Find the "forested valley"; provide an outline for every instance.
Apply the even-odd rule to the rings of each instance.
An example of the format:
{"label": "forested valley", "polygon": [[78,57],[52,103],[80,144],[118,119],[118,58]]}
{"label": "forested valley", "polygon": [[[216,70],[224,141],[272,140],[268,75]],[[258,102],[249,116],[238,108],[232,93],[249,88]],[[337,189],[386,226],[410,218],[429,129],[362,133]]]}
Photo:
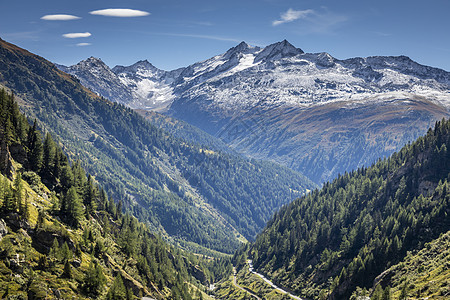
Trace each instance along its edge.
{"label": "forested valley", "polygon": [[[431,242],[450,230],[449,206],[450,194],[450,156],[448,150],[450,146],[450,121],[442,119],[423,137],[412,143],[407,145],[389,158],[381,159],[371,167],[363,168],[341,175],[333,181],[285,206],[273,216],[255,242],[247,246],[235,255],[235,259],[242,267],[248,259],[252,259],[256,268],[276,281],[308,299],[317,298],[348,299],[353,291],[372,288],[375,278],[388,268],[401,262],[425,247]],[[398,285],[404,285],[406,295],[419,298],[427,295],[427,289],[421,290],[414,286],[410,286],[406,274]],[[439,276],[439,283],[445,288],[436,294],[442,296],[448,295],[448,278]],[[390,283],[388,278],[384,278],[383,288],[387,288]],[[417,266],[415,271],[431,274]],[[408,293],[406,289],[411,289],[415,292]],[[449,269],[444,265],[444,271]]]}

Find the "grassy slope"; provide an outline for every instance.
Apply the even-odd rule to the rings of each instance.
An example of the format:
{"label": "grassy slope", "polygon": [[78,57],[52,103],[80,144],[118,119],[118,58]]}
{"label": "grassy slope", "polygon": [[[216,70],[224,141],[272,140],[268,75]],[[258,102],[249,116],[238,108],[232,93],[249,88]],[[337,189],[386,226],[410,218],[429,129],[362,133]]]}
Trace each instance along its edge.
{"label": "grassy slope", "polygon": [[[97,261],[101,267],[106,280],[98,298],[104,298],[117,275],[121,274],[126,287],[133,291],[135,296],[140,295],[147,296],[157,299],[171,299],[172,295],[171,287],[165,286],[158,286],[158,282],[151,282],[142,272],[136,259],[125,254],[115,236],[110,232],[120,230],[120,221],[116,220],[105,211],[98,211],[91,217],[82,221],[79,228],[70,227],[60,221],[54,214],[55,203],[59,201],[53,193],[39,180],[30,184],[23,180],[23,194],[28,201],[29,219],[23,219],[16,213],[5,214],[0,209],[0,222],[6,221],[6,234],[0,236],[0,296],[3,300],[9,297],[28,297],[34,293],[34,299],[92,299],[82,291],[82,285],[91,261]],[[160,241],[148,247],[157,247],[159,252],[165,254],[173,261],[173,266],[166,265],[156,266],[160,270],[165,267],[164,276],[175,278],[179,272],[189,272],[195,268],[197,277],[201,274],[211,281],[204,268],[198,264],[208,263],[186,252],[180,252]],[[72,252],[70,262],[80,261],[80,266],[71,265],[72,278],[68,279],[63,276],[64,260],[56,257],[51,254],[50,246],[54,239],[58,240],[60,245],[67,241]],[[192,273],[185,282],[193,299],[200,299],[201,294],[205,300],[210,298],[205,293],[207,289]],[[83,235],[85,230],[90,230],[96,241],[86,245]],[[94,244],[99,242],[105,245],[104,251],[98,256],[93,254]],[[37,228],[38,210],[45,211],[45,216],[42,223]],[[12,186],[17,173],[10,180],[0,174],[0,180]],[[13,166],[15,170],[19,170],[23,167],[13,160]],[[40,260],[46,256],[46,267],[41,267]],[[111,220],[107,229],[104,225],[104,217]],[[75,247],[79,247],[80,253],[75,256]],[[5,199],[0,199],[0,208]],[[179,264],[179,259],[184,260],[184,264]],[[159,258],[153,257],[156,264]]]}
{"label": "grassy slope", "polygon": [[[71,298],[86,299],[90,298],[79,293],[80,284],[93,257],[89,253],[81,252],[81,265],[77,268],[73,268],[73,280],[65,279],[61,277],[63,266],[62,262],[56,262],[46,270],[38,270],[38,262],[42,254],[35,245],[40,242],[35,240],[38,235],[34,236],[30,231],[22,228],[14,229],[8,226],[8,233],[0,239],[0,247],[3,251],[0,263],[0,293],[4,298],[7,290],[10,295],[27,295],[23,287],[29,283],[37,284],[39,291],[47,291],[48,299],[54,299],[57,289],[62,298]],[[83,228],[89,227],[92,221],[98,226],[100,225],[94,220],[83,222],[82,227],[76,230],[69,228],[50,215],[46,215],[39,238],[45,237],[49,239],[53,237],[72,242],[76,244],[81,243]],[[24,181],[24,189],[30,203],[29,207],[30,215],[28,222],[30,228],[35,228],[39,209],[50,211],[53,205],[49,199],[50,192],[45,185],[41,184],[32,187]],[[107,237],[104,241],[110,247],[108,252],[112,253],[110,266],[102,265],[107,281],[106,286],[111,285],[114,273],[119,271],[124,272],[124,276],[129,276],[117,262],[126,261],[126,257],[121,252],[115,241]],[[18,266],[14,268],[10,261],[17,258]],[[159,292],[147,290],[149,295],[157,296]],[[21,167],[15,163],[16,169]],[[104,288],[103,295],[108,291]],[[5,178],[1,174],[0,178]]]}
{"label": "grassy slope", "polygon": [[383,286],[390,286],[393,299],[399,299],[403,289],[405,289],[408,298],[425,299],[448,299],[450,296],[450,232],[447,232],[437,239],[424,245],[426,246],[419,251],[409,252],[403,261],[382,273],[376,280],[379,283]]}

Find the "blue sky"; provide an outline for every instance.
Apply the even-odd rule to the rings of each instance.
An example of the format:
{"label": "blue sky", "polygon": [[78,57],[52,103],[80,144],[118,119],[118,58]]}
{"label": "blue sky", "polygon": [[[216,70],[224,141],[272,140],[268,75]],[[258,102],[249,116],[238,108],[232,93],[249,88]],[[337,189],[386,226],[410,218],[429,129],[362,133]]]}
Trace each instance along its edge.
{"label": "blue sky", "polygon": [[[71,65],[90,56],[99,57],[110,66],[132,64],[139,60],[147,59],[161,69],[170,70],[204,60],[221,53],[243,41],[253,45],[263,46],[285,39],[306,52],[327,52],[339,59],[377,55],[407,55],[417,62],[450,71],[450,0],[409,1],[403,0],[356,1],[316,0],[208,0],[173,1],[169,0],[132,0],[128,1],[106,0],[75,1],[63,0],[19,0],[9,1],[1,0],[0,19],[0,37],[56,63]],[[99,10],[120,8],[128,11],[103,11],[92,13]],[[73,17],[53,16],[56,14],[65,14]]]}

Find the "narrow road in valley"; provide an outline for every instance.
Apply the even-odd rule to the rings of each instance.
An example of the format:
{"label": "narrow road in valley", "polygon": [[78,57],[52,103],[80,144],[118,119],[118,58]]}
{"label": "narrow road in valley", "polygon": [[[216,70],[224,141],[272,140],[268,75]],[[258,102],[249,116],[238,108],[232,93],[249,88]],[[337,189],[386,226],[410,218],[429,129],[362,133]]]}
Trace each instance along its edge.
{"label": "narrow road in valley", "polygon": [[280,287],[279,287],[272,282],[263,275],[254,271],[253,265],[252,264],[252,260],[248,260],[247,262],[249,267],[249,271],[254,274],[260,277],[261,278],[268,284],[273,288],[283,293],[287,294],[292,298],[298,300],[303,300],[303,299],[299,297],[294,295]]}
{"label": "narrow road in valley", "polygon": [[244,288],[237,284],[236,279],[236,269],[237,268],[233,267],[233,279],[232,284],[236,287],[251,295],[253,297],[259,300],[261,300],[261,298],[259,298],[259,297],[248,290]]}

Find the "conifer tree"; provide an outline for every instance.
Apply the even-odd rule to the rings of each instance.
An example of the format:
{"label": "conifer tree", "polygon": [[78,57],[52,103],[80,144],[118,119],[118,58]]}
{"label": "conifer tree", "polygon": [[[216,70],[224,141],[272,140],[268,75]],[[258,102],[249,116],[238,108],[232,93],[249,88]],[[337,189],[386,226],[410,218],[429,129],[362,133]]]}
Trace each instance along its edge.
{"label": "conifer tree", "polygon": [[93,262],[94,258],[90,261],[89,267],[85,274],[82,285],[83,290],[87,295],[97,297],[100,293],[106,281],[103,271],[100,265],[97,261]]}
{"label": "conifer tree", "polygon": [[127,291],[124,285],[122,277],[119,273],[115,278],[106,296],[106,300],[118,300],[127,299]]}
{"label": "conifer tree", "polygon": [[21,176],[20,172],[19,174],[18,172],[14,181],[14,198],[15,206],[14,211],[16,208],[18,209],[20,214],[22,215],[24,214],[23,197],[23,184]]}
{"label": "conifer tree", "polygon": [[65,241],[60,250],[60,257],[66,261],[71,259],[73,255],[71,250],[69,248],[67,242],[66,243]]}
{"label": "conifer tree", "polygon": [[91,175],[89,175],[84,189],[84,195],[83,202],[86,208],[86,213],[89,214],[96,210],[97,206],[98,198],[98,191],[96,186],[95,185],[94,180]]}
{"label": "conifer tree", "polygon": [[81,201],[80,197],[77,192],[75,187],[71,187],[67,192],[63,199],[61,206],[61,211],[68,220],[71,225],[78,227],[83,217],[84,210]]}
{"label": "conifer tree", "polygon": [[25,197],[23,216],[25,220],[29,221],[30,219],[29,202],[28,198],[28,194],[26,193],[25,192]]}
{"label": "conifer tree", "polygon": [[72,273],[71,266],[68,259],[66,259],[64,265],[63,274],[62,272],[62,277],[65,278],[71,279],[72,277]]}
{"label": "conifer tree", "polygon": [[59,249],[60,249],[58,241],[56,238],[54,238],[53,243],[50,249],[49,253],[49,257],[53,258],[54,259],[59,259],[59,255],[60,251]]}
{"label": "conifer tree", "polygon": [[56,145],[51,136],[48,132],[45,137],[43,148],[43,165],[42,172],[41,172],[43,177],[49,179],[53,174],[55,168],[56,152]]}
{"label": "conifer tree", "polygon": [[72,186],[73,186],[74,180],[74,178],[72,170],[68,162],[61,164],[57,164],[60,165],[59,171],[58,169],[57,173],[58,172],[61,184],[63,190],[66,191]]}
{"label": "conifer tree", "polygon": [[17,204],[15,196],[12,188],[8,182],[6,182],[5,187],[4,195],[3,210],[6,212],[12,212],[17,210]]}
{"label": "conifer tree", "polygon": [[37,128],[37,122],[35,119],[33,126],[29,129],[27,141],[28,151],[28,160],[30,165],[30,169],[38,173],[39,173],[42,167],[43,159],[43,147],[41,135]]}

